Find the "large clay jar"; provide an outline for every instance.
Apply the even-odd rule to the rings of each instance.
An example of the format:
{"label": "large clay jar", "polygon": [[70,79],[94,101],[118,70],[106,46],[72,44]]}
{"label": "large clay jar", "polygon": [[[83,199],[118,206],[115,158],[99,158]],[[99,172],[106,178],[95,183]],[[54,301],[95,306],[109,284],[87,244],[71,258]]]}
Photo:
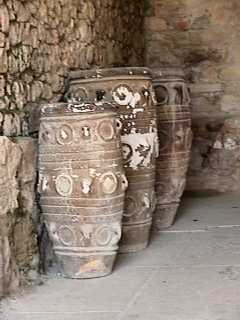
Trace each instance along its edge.
{"label": "large clay jar", "polygon": [[75,104],[62,104],[45,105],[42,109],[39,143],[39,182],[40,202],[46,225],[63,275],[70,278],[87,278],[100,277],[111,273],[118,249],[118,244],[121,237],[122,220],[124,201],[124,192],[127,186],[127,181],[123,172],[120,133],[121,123],[108,105],[96,105],[91,103]]}
{"label": "large clay jar", "polygon": [[178,68],[161,68],[153,70],[153,83],[157,101],[157,115],[159,143],[159,156],[157,160],[156,190],[157,196],[157,203],[153,225],[154,229],[161,230],[169,227],[173,224],[186,183],[186,175],[189,163],[192,139],[191,120],[189,105],[190,101],[188,90],[184,77],[184,73],[182,69]]}
{"label": "large clay jar", "polygon": [[152,222],[152,214],[155,208],[155,161],[157,154],[158,143],[157,138],[156,115],[154,100],[154,94],[152,86],[150,70],[144,68],[114,68],[110,69],[101,69],[86,71],[75,71],[70,74],[70,89],[67,96],[72,100],[95,98],[98,101],[105,100],[112,101],[117,105],[117,109],[123,126],[121,136],[123,149],[124,167],[128,181],[129,186],[126,192],[125,205],[123,219],[123,233],[120,245],[120,252],[128,252],[141,250],[147,246]]}

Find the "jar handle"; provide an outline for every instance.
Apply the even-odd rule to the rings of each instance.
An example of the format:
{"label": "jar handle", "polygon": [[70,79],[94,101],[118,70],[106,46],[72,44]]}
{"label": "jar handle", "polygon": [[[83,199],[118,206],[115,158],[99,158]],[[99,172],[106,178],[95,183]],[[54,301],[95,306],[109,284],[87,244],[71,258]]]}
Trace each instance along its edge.
{"label": "jar handle", "polygon": [[126,190],[128,187],[128,181],[125,175],[126,174],[122,174],[121,176],[122,182],[122,187],[123,191],[127,191]]}
{"label": "jar handle", "polygon": [[122,124],[121,120],[117,118],[116,121],[116,125],[118,132],[120,132],[122,128]]}

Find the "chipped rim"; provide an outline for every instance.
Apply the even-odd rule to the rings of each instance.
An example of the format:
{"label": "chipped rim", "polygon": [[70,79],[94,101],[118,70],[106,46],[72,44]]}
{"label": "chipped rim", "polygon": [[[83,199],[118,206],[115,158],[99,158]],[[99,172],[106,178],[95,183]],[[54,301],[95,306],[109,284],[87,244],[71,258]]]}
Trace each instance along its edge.
{"label": "chipped rim", "polygon": [[151,72],[153,81],[163,80],[164,79],[169,79],[173,80],[175,79],[179,81],[180,80],[185,81],[186,75],[183,67],[179,66],[161,66],[163,67],[153,68],[152,67]]}
{"label": "chipped rim", "polygon": [[151,71],[149,68],[143,67],[118,67],[114,68],[99,68],[87,70],[82,70],[70,71],[69,78],[70,82],[72,80],[79,80],[98,79],[104,78],[119,77],[123,77],[132,78],[130,77],[138,78],[151,79]]}
{"label": "chipped rim", "polygon": [[51,116],[82,116],[91,114],[94,115],[112,114],[117,116],[116,107],[114,103],[102,102],[88,102],[84,101],[86,102],[72,103],[64,103],[64,102],[44,104],[41,107],[41,118]]}

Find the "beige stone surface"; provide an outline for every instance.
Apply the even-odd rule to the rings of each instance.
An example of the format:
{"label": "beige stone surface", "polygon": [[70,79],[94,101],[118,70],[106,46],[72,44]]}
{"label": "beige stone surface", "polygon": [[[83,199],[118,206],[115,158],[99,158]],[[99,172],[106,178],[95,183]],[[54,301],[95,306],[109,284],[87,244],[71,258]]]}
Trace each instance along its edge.
{"label": "beige stone surface", "polygon": [[192,160],[190,165],[187,185],[187,189],[196,191],[203,190],[216,190],[222,192],[228,192],[233,191],[238,192],[240,187],[239,179],[240,173],[240,119],[239,115],[234,115],[234,117],[219,117],[218,119],[212,120],[210,118],[200,119],[196,119],[193,121],[193,125],[195,133],[195,141],[192,152]]}
{"label": "beige stone surface", "polygon": [[36,238],[32,219],[32,215],[35,203],[35,195],[34,190],[36,171],[36,149],[33,140],[29,138],[18,139],[17,144],[6,137],[0,137],[0,230],[0,297],[16,290],[19,284],[27,279],[26,273],[32,269],[37,269],[37,264],[34,265],[37,255]]}
{"label": "beige stone surface", "polygon": [[169,230],[153,236],[150,245],[144,251],[130,254],[119,255],[113,274],[108,277],[84,281],[64,279],[60,277],[49,277],[43,285],[25,291],[18,295],[3,301],[2,308],[2,319],[7,320],[149,320],[239,320],[240,312],[239,300],[240,288],[240,257],[239,252],[240,240],[239,194],[231,194],[203,193],[189,196],[184,198],[176,224]]}
{"label": "beige stone surface", "polygon": [[[240,93],[239,89],[240,69],[239,41],[240,23],[239,19],[240,11],[240,4],[238,0],[200,0],[167,0],[149,0],[145,21],[146,43],[146,64],[150,67],[156,67],[160,65],[180,65],[186,67],[187,78],[191,86],[192,98],[192,109],[194,136],[194,141],[188,187],[189,189],[202,188],[216,188],[216,190],[227,190],[230,184],[231,189],[237,190],[239,177],[238,168],[234,168],[236,175],[234,181],[225,175],[224,165],[219,164],[216,169],[216,176],[206,175],[212,170],[206,160],[209,150],[214,142],[215,136],[223,126],[224,118],[233,117],[240,112]],[[225,150],[220,150],[218,157],[220,162],[226,163],[229,159]],[[234,151],[234,158],[239,156],[238,152]],[[213,122],[218,124],[211,127]],[[228,166],[232,167],[232,163]]]}
{"label": "beige stone surface", "polygon": [[[65,90],[65,82],[69,69],[79,68],[84,69],[94,66],[143,65],[143,54],[144,40],[142,36],[143,22],[143,1],[111,0],[98,1],[92,0],[77,0],[63,1],[39,0],[33,1],[9,0],[0,3],[0,71],[1,75],[0,88],[0,97],[6,91],[9,99],[8,103],[1,101],[1,112],[11,113],[6,118],[7,123],[4,128],[4,135],[10,136],[23,135],[22,125],[16,133],[12,128],[11,115],[23,110],[25,118],[29,116],[28,111],[35,112],[36,104],[52,101],[57,101],[62,97]],[[23,116],[20,121],[21,126],[23,122]]]}

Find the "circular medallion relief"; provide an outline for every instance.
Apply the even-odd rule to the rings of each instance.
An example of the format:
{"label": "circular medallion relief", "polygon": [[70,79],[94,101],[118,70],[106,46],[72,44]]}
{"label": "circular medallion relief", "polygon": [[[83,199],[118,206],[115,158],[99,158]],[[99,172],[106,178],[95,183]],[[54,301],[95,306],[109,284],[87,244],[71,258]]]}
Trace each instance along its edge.
{"label": "circular medallion relief", "polygon": [[112,122],[107,120],[105,120],[100,123],[98,128],[98,132],[102,139],[106,141],[109,141],[113,139],[115,135],[115,131]]}
{"label": "circular medallion relief", "polygon": [[74,246],[76,243],[76,237],[75,232],[71,227],[66,225],[63,225],[59,227],[57,232],[59,240],[64,246]]}
{"label": "circular medallion relief", "polygon": [[134,95],[133,96],[133,91],[127,85],[123,84],[121,84],[114,89],[112,94],[114,101],[118,104],[122,106],[125,106],[131,103],[132,100]]}
{"label": "circular medallion relief", "polygon": [[110,226],[106,225],[102,226],[100,226],[100,227],[96,229],[95,234],[96,241],[98,245],[102,246],[106,246],[107,245],[111,242],[112,236],[112,231]]}
{"label": "circular medallion relief", "polygon": [[118,181],[116,176],[111,172],[108,172],[104,174],[100,177],[100,182],[103,193],[108,194],[113,194],[116,190],[118,185]]}
{"label": "circular medallion relief", "polygon": [[88,94],[85,88],[79,87],[75,87],[77,88],[71,88],[66,97],[68,102],[79,102],[84,101],[88,98]]}
{"label": "circular medallion relief", "polygon": [[163,182],[158,182],[156,188],[157,196],[160,197],[168,195],[167,196],[171,193],[172,186],[170,181],[168,180],[167,182],[166,180]]}
{"label": "circular medallion relief", "polygon": [[56,138],[58,142],[58,143],[62,145],[71,143],[73,140],[73,130],[71,126],[67,125],[62,125],[58,130],[56,134]]}
{"label": "circular medallion relief", "polygon": [[67,175],[61,175],[57,177],[55,183],[57,193],[65,197],[71,195],[73,187],[73,182],[71,177]]}
{"label": "circular medallion relief", "polygon": [[123,216],[130,218],[131,217],[135,215],[137,211],[138,207],[137,201],[134,197],[128,196],[127,196],[125,200],[125,204]]}
{"label": "circular medallion relief", "polygon": [[157,102],[157,103],[162,105],[163,104],[167,104],[169,99],[169,97],[168,90],[163,86],[162,86],[159,85],[154,87],[155,95]]}
{"label": "circular medallion relief", "polygon": [[122,149],[123,159],[125,164],[129,163],[132,157],[133,153],[132,149],[130,145],[125,143],[122,143]]}

